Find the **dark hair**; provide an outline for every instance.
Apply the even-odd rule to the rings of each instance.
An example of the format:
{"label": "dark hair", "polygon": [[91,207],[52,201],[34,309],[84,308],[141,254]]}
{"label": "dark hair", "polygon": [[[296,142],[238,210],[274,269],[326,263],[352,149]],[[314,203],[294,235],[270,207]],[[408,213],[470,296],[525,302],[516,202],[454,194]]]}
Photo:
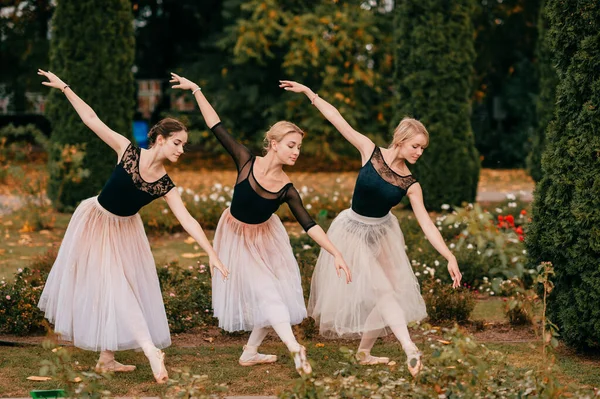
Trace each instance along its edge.
{"label": "dark hair", "polygon": [[175,132],[183,131],[187,132],[186,126],[181,122],[175,119],[171,118],[166,118],[161,120],[152,127],[148,133],[148,147],[151,148],[155,143],[159,135],[165,138],[165,139],[169,137]]}

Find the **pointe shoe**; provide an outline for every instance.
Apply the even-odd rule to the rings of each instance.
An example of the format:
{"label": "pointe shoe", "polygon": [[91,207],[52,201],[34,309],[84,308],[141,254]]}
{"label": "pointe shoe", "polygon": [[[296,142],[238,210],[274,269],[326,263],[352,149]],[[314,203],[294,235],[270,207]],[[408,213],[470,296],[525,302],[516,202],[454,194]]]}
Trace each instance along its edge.
{"label": "pointe shoe", "polygon": [[388,364],[391,360],[387,357],[380,357],[372,356],[369,351],[359,350],[356,355],[356,358],[360,365],[369,365]]}
{"label": "pointe shoe", "polygon": [[124,365],[118,362],[114,359],[106,359],[108,360],[99,359],[95,367],[95,371],[98,373],[117,372],[131,372],[137,369],[135,365]]}
{"label": "pointe shoe", "polygon": [[423,368],[423,366],[420,353],[419,352],[416,356],[412,357],[407,360],[407,367],[409,371],[413,377],[414,379],[420,373]]}
{"label": "pointe shoe", "polygon": [[167,382],[169,378],[167,370],[164,363],[165,354],[159,348],[155,348],[151,356],[148,356],[153,374],[155,379],[158,384],[163,384]]}
{"label": "pointe shoe", "polygon": [[248,356],[248,357],[244,358],[244,354],[249,347],[246,344],[244,347],[244,352],[239,359],[238,363],[242,366],[251,366],[260,364],[264,364],[273,363],[277,361],[277,355],[269,355],[261,354],[257,352]]}
{"label": "pointe shoe", "polygon": [[293,357],[295,365],[297,372],[301,375],[308,374],[312,374],[312,368],[307,358],[306,352],[306,348],[300,345],[298,351],[293,353]]}

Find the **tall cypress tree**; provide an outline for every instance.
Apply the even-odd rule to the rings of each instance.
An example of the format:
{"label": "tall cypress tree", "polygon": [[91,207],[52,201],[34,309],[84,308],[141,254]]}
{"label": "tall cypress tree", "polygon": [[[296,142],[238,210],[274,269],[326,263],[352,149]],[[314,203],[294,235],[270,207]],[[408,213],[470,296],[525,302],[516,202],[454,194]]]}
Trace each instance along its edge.
{"label": "tall cypress tree", "polygon": [[536,188],[532,215],[533,220],[528,230],[526,244],[532,262],[551,261],[555,269],[555,288],[550,297],[549,309],[551,318],[561,329],[561,335],[567,344],[580,348],[600,348],[600,200],[600,67],[600,5],[597,0],[547,0],[546,11],[549,23],[549,39],[559,81],[556,91],[556,105],[554,117],[546,133],[546,145],[542,158],[542,177]]}
{"label": "tall cypress tree", "polygon": [[[65,1],[59,0],[52,21],[52,35],[50,51],[50,70],[70,85],[75,92],[94,109],[98,116],[112,129],[131,139],[134,98],[134,82],[132,70],[134,55],[133,15],[130,0],[107,0],[100,2],[92,0]],[[80,200],[97,194],[108,177],[116,159],[113,151],[82,123],[77,114],[60,91],[52,90],[48,97],[47,114],[53,129],[51,140],[55,145],[49,156],[50,170],[49,196],[58,209],[74,207]],[[82,166],[91,173],[80,182],[65,181],[64,169],[53,167],[63,155],[60,147],[66,144],[85,144],[85,157]]]}
{"label": "tall cypress tree", "polygon": [[417,118],[426,126],[431,135],[430,145],[422,157],[412,169],[423,188],[426,206],[438,209],[443,203],[460,204],[464,201],[475,201],[480,165],[470,122],[470,96],[472,92],[473,65],[475,60],[474,41],[475,34],[472,22],[472,14],[475,10],[473,0],[406,0],[399,3],[396,10],[396,59],[395,78],[397,89],[396,124],[405,115]]}
{"label": "tall cypress tree", "polygon": [[548,34],[548,23],[545,13],[545,8],[542,4],[538,21],[538,39],[536,52],[537,54],[537,67],[539,79],[539,92],[536,107],[537,127],[532,131],[530,152],[527,159],[527,164],[530,175],[537,182],[541,181],[542,175],[541,159],[545,144],[546,131],[554,113],[554,107],[556,95],[556,87],[558,80],[553,63]]}

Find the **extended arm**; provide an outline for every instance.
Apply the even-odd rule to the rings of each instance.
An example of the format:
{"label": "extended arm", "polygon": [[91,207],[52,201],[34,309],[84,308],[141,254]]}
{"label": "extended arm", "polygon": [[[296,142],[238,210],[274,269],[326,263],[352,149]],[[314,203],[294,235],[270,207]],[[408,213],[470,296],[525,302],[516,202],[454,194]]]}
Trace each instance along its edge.
{"label": "extended arm", "polygon": [[420,184],[416,183],[410,186],[407,193],[414,213],[422,229],[428,240],[433,246],[448,262],[448,269],[453,281],[453,288],[459,287],[461,282],[462,277],[455,256],[447,247],[444,240],[439,231],[431,219],[424,205],[422,190]]}
{"label": "extended arm", "polygon": [[373,150],[374,144],[369,138],[355,130],[343,117],[337,109],[325,100],[321,98],[310,89],[303,85],[293,81],[289,81],[281,80],[280,87],[288,91],[305,94],[329,122],[355,147],[359,150],[362,158],[363,164],[367,161]]}
{"label": "extended arm", "polygon": [[172,88],[192,91],[199,106],[200,110],[207,125],[219,141],[232,157],[236,163],[238,171],[251,158],[252,154],[246,147],[235,140],[235,139],[222,124],[218,115],[206,98],[198,85],[185,78],[171,72],[172,78],[170,83],[178,83]]}
{"label": "extended arm", "polygon": [[228,269],[222,264],[213,248],[200,225],[189,213],[184,204],[177,189],[172,189],[164,196],[171,210],[182,226],[196,241],[204,250],[209,255],[209,263],[212,275],[214,275],[214,268],[217,268],[222,274],[224,279],[226,279],[229,273]]}
{"label": "extended arm", "polygon": [[295,188],[291,187],[286,191],[286,201],[295,217],[310,237],[314,240],[324,249],[332,255],[335,259],[335,265],[338,276],[340,276],[340,270],[344,271],[346,275],[346,282],[348,283],[352,281],[351,274],[341,254],[334,245],[320,226],[315,223],[306,210],[303,205],[299,194]]}
{"label": "extended arm", "polygon": [[89,127],[94,133],[114,150],[120,157],[127,147],[130,142],[127,138],[116,132],[111,129],[100,120],[92,108],[81,99],[72,89],[53,73],[44,71],[40,69],[37,73],[47,78],[49,82],[42,82],[42,84],[51,87],[61,89],[85,125]]}

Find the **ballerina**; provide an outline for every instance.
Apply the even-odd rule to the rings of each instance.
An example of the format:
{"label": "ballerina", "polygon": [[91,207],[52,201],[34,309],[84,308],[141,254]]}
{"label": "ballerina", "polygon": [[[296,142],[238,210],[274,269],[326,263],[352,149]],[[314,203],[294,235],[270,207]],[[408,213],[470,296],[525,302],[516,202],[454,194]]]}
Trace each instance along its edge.
{"label": "ballerina", "polygon": [[424,319],[427,315],[424,301],[420,293],[420,288],[405,250],[404,238],[397,219],[390,211],[406,195],[409,199],[414,213],[429,242],[448,260],[448,270],[453,280],[453,287],[460,286],[461,276],[456,259],[446,245],[441,235],[425,209],[421,187],[406,165],[415,164],[429,143],[429,135],[423,124],[413,118],[404,118],[395,130],[392,143],[389,148],[379,148],[367,137],[353,129],[341,115],[338,110],[307,87],[297,82],[282,80],[279,86],[288,91],[305,94],[311,102],[361,154],[362,162],[353,194],[351,208],[341,212],[332,223],[328,231],[331,240],[341,251],[353,275],[353,286],[342,285],[330,279],[331,257],[321,250],[313,275],[307,313],[317,321],[321,335],[336,337],[362,337],[356,356],[360,363],[369,365],[389,362],[389,358],[372,356],[370,352],[378,337],[393,332],[406,352],[408,369],[414,377],[422,369],[421,354],[409,335],[407,323]]}
{"label": "ballerina", "polygon": [[53,73],[39,70],[38,74],[48,78],[41,84],[62,90],[84,123],[117,153],[118,161],[109,179],[99,195],[82,201],[73,214],[68,226],[56,259],[50,272],[38,305],[48,320],[54,324],[56,332],[79,348],[101,352],[95,369],[100,372],[126,372],[135,370],[135,366],[119,364],[114,357],[114,351],[141,348],[149,360],[154,377],[159,384],[168,380],[162,349],[171,344],[169,328],[153,256],[138,210],[154,200],[164,196],[171,210],[184,228],[208,254],[211,273],[216,267],[225,279],[229,272],[222,264],[199,224],[187,211],[178,191],[162,165],[165,161],[176,162],[184,151],[183,147],[187,140],[187,130],[181,122],[169,118],[161,120],[148,133],[150,149],[142,150],[104,124],[90,107],[66,84]]}
{"label": "ballerina", "polygon": [[279,121],[271,127],[265,137],[265,157],[257,157],[230,135],[198,85],[176,74],[172,74],[173,88],[192,91],[207,125],[235,161],[238,173],[231,207],[223,212],[215,234],[214,245],[220,258],[231,268],[231,279],[225,284],[217,278],[212,279],[214,312],[219,321],[219,326],[227,331],[252,331],[238,363],[243,366],[276,362],[277,356],[258,354],[258,348],[268,333],[267,327],[272,327],[293,355],[296,369],[300,374],[308,374],[313,370],[307,359],[305,347],[299,344],[294,336],[291,325],[300,323],[306,316],[306,311],[298,266],[286,230],[275,212],[284,201],[308,235],[332,256],[332,270],[339,278],[342,270],[345,274],[345,283],[351,282],[351,275],[340,253],[327,237],[322,228],[315,223],[303,206],[298,192],[282,169],[283,165],[293,166],[299,155],[304,133],[294,123]]}

